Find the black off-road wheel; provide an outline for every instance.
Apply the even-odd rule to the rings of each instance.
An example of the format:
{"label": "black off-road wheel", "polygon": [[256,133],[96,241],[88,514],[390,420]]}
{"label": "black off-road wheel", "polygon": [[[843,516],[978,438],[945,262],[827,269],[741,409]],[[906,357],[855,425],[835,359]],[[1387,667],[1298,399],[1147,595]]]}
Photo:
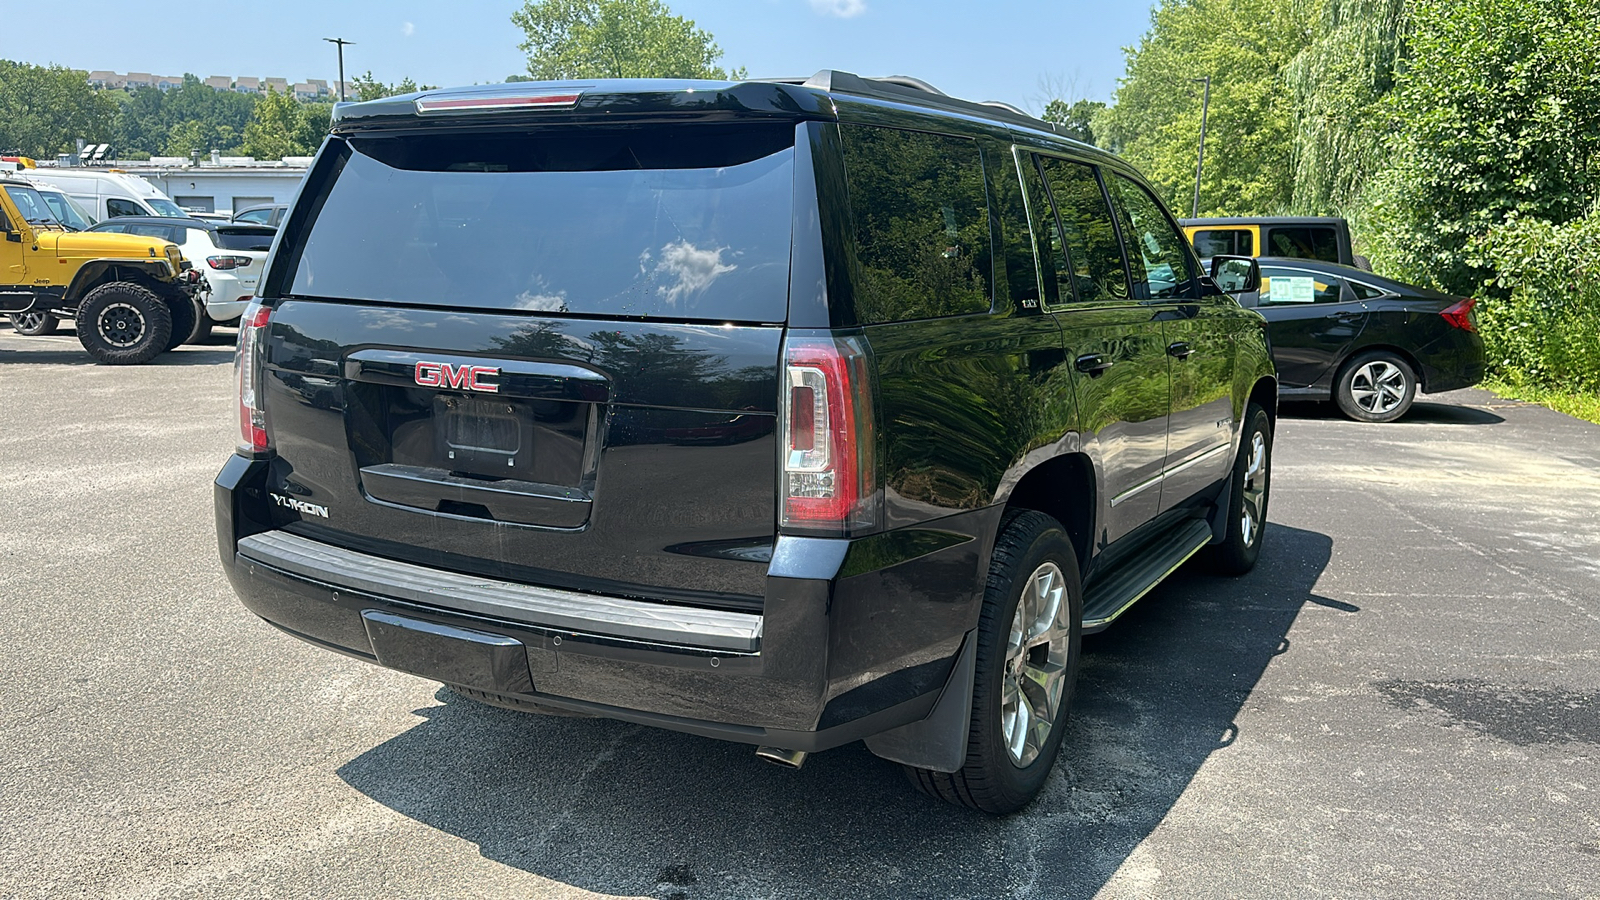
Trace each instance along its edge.
{"label": "black off-road wheel", "polygon": [[964,766],[951,774],[905,766],[908,777],[920,790],[943,800],[998,815],[1011,813],[1029,804],[1044,786],[1058,755],[1078,674],[1081,637],[1082,601],[1078,563],[1068,536],[1056,520],[1038,511],[1016,510],[1007,514],[994,550],[978,627],[973,704]]}
{"label": "black off-road wheel", "polygon": [[1393,353],[1386,351],[1374,351],[1353,358],[1342,368],[1335,386],[1334,398],[1341,411],[1355,421],[1373,423],[1391,422],[1403,416],[1413,404],[1418,386],[1416,374],[1408,363]]}
{"label": "black off-road wheel", "polygon": [[1273,438],[1270,419],[1264,409],[1252,403],[1247,408],[1241,445],[1235,461],[1228,497],[1219,498],[1227,503],[1221,514],[1226,515],[1227,529],[1225,540],[1205,548],[1205,558],[1213,570],[1223,575],[1241,575],[1251,570],[1258,560],[1264,538],[1270,487],[1272,447]]}
{"label": "black off-road wheel", "polygon": [[17,334],[28,336],[40,336],[54,334],[58,330],[59,320],[51,313],[39,311],[28,311],[30,312],[11,313],[10,318],[13,329]]}
{"label": "black off-road wheel", "polygon": [[171,338],[173,323],[169,304],[149,288],[130,282],[109,282],[90,291],[80,304],[76,317],[77,336],[84,348],[98,363],[117,365],[146,363],[166,349]]}

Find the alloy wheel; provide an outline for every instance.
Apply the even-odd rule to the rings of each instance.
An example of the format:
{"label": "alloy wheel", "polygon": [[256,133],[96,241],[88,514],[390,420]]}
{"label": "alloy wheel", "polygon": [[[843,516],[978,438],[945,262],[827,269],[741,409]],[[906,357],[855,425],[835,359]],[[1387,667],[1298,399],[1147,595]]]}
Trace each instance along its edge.
{"label": "alloy wheel", "polygon": [[1252,434],[1250,455],[1244,479],[1240,534],[1246,548],[1253,546],[1260,532],[1267,488],[1266,480],[1267,452],[1265,435],[1257,431]]}
{"label": "alloy wheel", "polygon": [[1353,400],[1361,409],[1373,415],[1381,416],[1395,409],[1405,400],[1408,385],[1406,373],[1398,366],[1383,360],[1374,360],[1363,365],[1355,371],[1351,383],[1350,392]]}
{"label": "alloy wheel", "polygon": [[1070,607],[1064,574],[1055,562],[1044,562],[1027,578],[1010,630],[1002,679],[1001,729],[1011,762],[1021,768],[1034,762],[1045,745],[1060,714],[1069,660]]}
{"label": "alloy wheel", "polygon": [[126,347],[137,343],[145,332],[146,324],[143,314],[131,304],[118,302],[109,305],[101,312],[97,322],[99,333],[108,342],[118,347]]}

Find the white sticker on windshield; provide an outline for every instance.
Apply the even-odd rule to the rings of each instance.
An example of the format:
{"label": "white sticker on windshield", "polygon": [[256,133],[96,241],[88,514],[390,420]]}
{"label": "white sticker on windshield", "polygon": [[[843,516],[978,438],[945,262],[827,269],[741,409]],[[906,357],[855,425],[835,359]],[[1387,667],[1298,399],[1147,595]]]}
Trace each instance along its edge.
{"label": "white sticker on windshield", "polygon": [[1268,287],[1268,301],[1275,303],[1311,303],[1315,301],[1316,284],[1313,277],[1292,277],[1278,276],[1271,278]]}

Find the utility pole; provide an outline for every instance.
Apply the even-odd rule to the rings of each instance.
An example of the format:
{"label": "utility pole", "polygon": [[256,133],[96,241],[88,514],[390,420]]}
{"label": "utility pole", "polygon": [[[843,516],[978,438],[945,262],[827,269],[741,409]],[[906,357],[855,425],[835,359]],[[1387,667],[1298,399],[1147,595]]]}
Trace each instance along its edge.
{"label": "utility pole", "polygon": [[1196,176],[1191,218],[1197,218],[1200,198],[1201,177],[1203,172],[1204,150],[1207,125],[1211,76],[1191,80],[1197,83],[1204,83],[1204,91]]}
{"label": "utility pole", "polygon": [[341,38],[324,38],[325,41],[336,44],[338,49],[339,83],[339,98],[340,102],[345,102],[345,78],[343,60],[343,47],[346,45],[352,45],[356,42],[347,41]]}

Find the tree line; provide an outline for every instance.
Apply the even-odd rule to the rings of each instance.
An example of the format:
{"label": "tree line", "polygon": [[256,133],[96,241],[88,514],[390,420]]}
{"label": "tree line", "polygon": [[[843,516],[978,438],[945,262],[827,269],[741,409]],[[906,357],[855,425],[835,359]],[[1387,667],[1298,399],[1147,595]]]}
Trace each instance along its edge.
{"label": "tree line", "polygon": [[[110,142],[115,158],[136,160],[159,156],[209,155],[213,149],[229,156],[250,156],[267,160],[313,154],[327,132],[331,118],[332,102],[302,101],[287,93],[242,93],[211,88],[193,74],[186,74],[181,85],[167,90],[144,86],[133,91],[94,88],[83,71],[0,59],[0,152],[49,159],[74,149],[78,138],[91,143]],[[353,100],[369,100],[423,89],[408,78],[394,84],[381,83],[370,71],[352,80]]]}

